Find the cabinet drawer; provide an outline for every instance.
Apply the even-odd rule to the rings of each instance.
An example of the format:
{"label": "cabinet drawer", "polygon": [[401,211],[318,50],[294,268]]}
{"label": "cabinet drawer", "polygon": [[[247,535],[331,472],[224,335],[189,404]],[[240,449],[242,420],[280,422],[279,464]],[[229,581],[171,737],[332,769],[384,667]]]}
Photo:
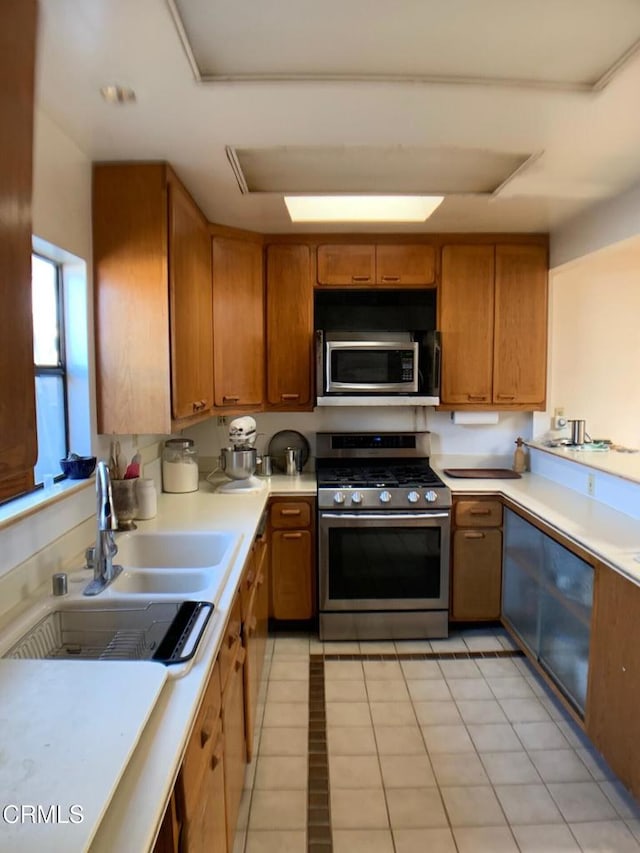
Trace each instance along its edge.
{"label": "cabinet drawer", "polygon": [[311,509],[309,504],[304,502],[281,502],[273,505],[271,509],[271,523],[274,528],[295,528],[308,527],[311,522]]}
{"label": "cabinet drawer", "polygon": [[455,503],[455,525],[458,527],[496,527],[502,525],[502,506],[500,502],[496,500],[460,500]]}

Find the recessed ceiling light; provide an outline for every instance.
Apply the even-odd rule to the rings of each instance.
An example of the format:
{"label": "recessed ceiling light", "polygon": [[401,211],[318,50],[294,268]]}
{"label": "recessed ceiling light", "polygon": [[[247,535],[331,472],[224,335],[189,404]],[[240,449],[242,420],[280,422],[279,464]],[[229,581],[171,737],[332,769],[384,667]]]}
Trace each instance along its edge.
{"label": "recessed ceiling light", "polygon": [[105,101],[112,104],[121,104],[136,102],[136,96],[133,89],[114,84],[111,84],[101,87],[100,92]]}
{"label": "recessed ceiling light", "polygon": [[443,201],[444,196],[431,196],[385,195],[381,196],[365,195],[341,195],[337,196],[283,196],[292,222],[421,222],[426,220]]}

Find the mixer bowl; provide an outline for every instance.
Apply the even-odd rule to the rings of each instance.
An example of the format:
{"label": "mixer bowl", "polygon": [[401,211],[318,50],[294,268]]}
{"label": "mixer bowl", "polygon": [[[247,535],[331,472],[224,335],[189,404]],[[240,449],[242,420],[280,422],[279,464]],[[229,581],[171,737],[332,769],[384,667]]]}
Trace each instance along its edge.
{"label": "mixer bowl", "polygon": [[255,448],[247,449],[221,448],[220,465],[222,471],[230,478],[236,480],[242,480],[247,479],[255,473],[257,462],[257,452]]}

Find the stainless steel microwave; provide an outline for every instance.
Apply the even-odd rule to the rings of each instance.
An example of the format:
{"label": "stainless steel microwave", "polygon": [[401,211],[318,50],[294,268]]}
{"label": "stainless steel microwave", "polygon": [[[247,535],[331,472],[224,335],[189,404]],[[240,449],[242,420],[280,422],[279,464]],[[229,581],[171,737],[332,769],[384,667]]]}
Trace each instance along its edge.
{"label": "stainless steel microwave", "polygon": [[377,403],[420,405],[437,405],[439,401],[440,358],[438,333],[382,332],[326,332],[318,331],[316,341],[317,405],[365,405],[370,402]]}

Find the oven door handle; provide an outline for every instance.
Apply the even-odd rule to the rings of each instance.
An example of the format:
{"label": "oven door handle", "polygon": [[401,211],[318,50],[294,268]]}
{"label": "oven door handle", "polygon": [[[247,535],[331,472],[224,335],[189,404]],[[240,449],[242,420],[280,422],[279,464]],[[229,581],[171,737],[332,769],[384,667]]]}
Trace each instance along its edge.
{"label": "oven door handle", "polygon": [[449,518],[449,512],[427,512],[405,513],[392,512],[368,513],[363,513],[359,512],[355,513],[344,512],[336,513],[320,512],[320,519],[343,519],[372,520],[384,520],[390,522],[397,520],[432,519],[443,518]]}

